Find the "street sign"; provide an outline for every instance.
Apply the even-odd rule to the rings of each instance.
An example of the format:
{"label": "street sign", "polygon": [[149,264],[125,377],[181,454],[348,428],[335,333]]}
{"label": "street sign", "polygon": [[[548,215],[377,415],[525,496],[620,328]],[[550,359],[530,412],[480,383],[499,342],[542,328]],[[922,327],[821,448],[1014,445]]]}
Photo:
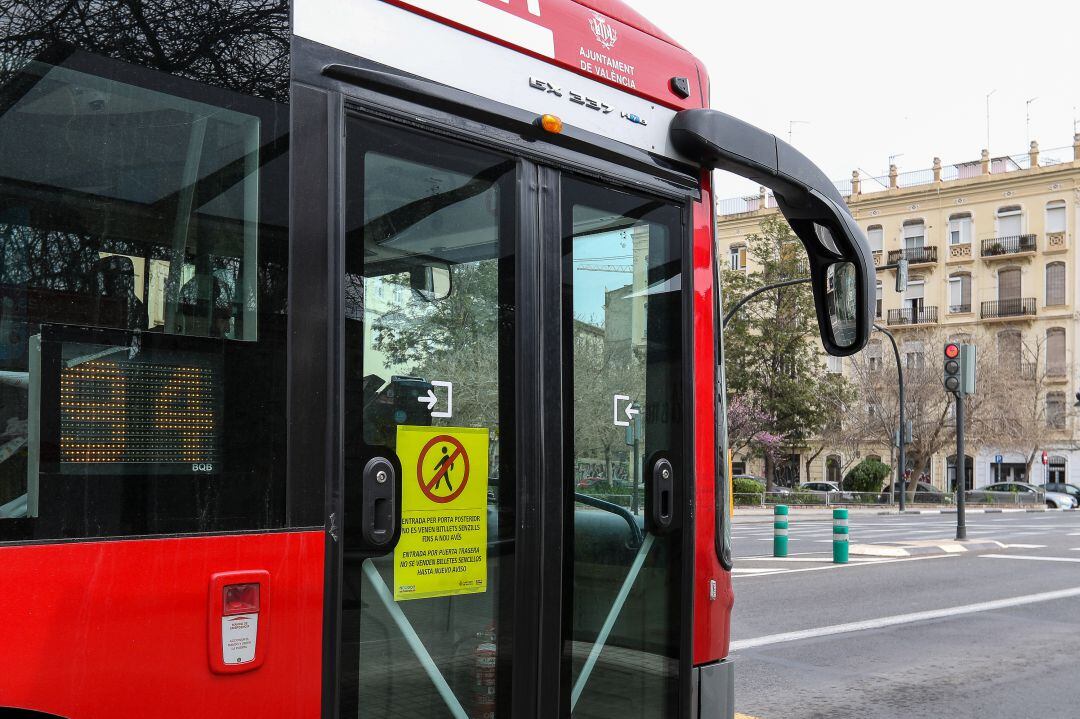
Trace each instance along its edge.
{"label": "street sign", "polygon": [[975,394],[976,386],[976,377],[975,373],[976,365],[976,345],[963,344],[961,347],[960,357],[961,375],[961,393],[965,395],[971,395]]}
{"label": "street sign", "polygon": [[1043,450],[1041,454],[1041,461],[1043,465],[1047,465],[1048,463],[1048,455],[1047,451]]}
{"label": "street sign", "polygon": [[994,460],[995,464],[1002,464],[1003,462],[1003,456],[1000,454],[996,454]]}

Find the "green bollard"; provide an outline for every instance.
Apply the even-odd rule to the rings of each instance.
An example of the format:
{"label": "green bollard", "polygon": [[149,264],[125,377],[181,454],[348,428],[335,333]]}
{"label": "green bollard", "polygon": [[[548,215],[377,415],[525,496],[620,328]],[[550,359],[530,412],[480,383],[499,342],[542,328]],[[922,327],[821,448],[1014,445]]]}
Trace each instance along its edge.
{"label": "green bollard", "polygon": [[849,540],[848,509],[833,509],[833,562],[839,564],[844,564],[848,562],[849,556]]}
{"label": "green bollard", "polygon": [[785,505],[776,505],[774,509],[774,557],[788,557],[788,507]]}

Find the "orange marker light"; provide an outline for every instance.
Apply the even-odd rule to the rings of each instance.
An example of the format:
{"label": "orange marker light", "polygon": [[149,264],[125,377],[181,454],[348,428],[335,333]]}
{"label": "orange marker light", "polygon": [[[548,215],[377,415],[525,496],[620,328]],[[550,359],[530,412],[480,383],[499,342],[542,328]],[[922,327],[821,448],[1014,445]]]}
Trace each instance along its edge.
{"label": "orange marker light", "polygon": [[559,117],[549,114],[543,114],[540,119],[540,125],[545,131],[556,134],[561,133],[563,129],[563,122]]}

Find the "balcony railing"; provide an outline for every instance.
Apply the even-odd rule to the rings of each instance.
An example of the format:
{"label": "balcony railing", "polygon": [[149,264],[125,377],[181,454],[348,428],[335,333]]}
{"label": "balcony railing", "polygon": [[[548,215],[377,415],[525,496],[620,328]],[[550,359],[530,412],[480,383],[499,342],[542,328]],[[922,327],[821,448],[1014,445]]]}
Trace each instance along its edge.
{"label": "balcony railing", "polygon": [[937,246],[928,246],[889,251],[888,256],[888,264],[894,264],[902,258],[907,259],[910,264],[937,263]]}
{"label": "balcony railing", "polygon": [[1004,256],[1022,253],[1032,252],[1036,251],[1036,235],[1032,234],[1020,235],[994,238],[982,240],[981,247],[981,257],[989,257]]}
{"label": "balcony railing", "polygon": [[1015,317],[1032,316],[1036,315],[1036,298],[1015,298],[1002,300],[982,302],[980,315],[981,319],[991,319]]}
{"label": "balcony railing", "polygon": [[911,308],[893,309],[889,310],[888,317],[888,325],[908,325],[936,323],[938,320],[937,306],[925,306],[918,309]]}

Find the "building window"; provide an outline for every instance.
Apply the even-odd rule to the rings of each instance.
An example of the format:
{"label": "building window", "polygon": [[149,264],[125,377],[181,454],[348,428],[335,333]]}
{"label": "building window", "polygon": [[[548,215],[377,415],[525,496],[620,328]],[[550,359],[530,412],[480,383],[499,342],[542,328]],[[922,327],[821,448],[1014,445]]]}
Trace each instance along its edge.
{"label": "building window", "polygon": [[1046,306],[1056,306],[1066,304],[1066,285],[1065,266],[1064,262],[1051,262],[1046,267]]}
{"label": "building window", "polygon": [[1053,233],[1064,233],[1066,230],[1066,204],[1064,200],[1056,200],[1047,203],[1046,210],[1045,232],[1048,234]]}
{"label": "building window", "polygon": [[826,481],[832,482],[838,484],[841,482],[841,470],[842,460],[839,455],[829,455],[826,459]]}
{"label": "building window", "polygon": [[1002,207],[998,209],[996,218],[997,223],[996,236],[1001,238],[1018,236],[1022,234],[1022,211],[1020,206],[1014,205]]}
{"label": "building window", "polygon": [[971,312],[971,275],[966,273],[959,273],[952,275],[949,279],[949,313],[966,313]]}
{"label": "building window", "polygon": [[971,239],[972,219],[970,213],[958,213],[950,216],[949,221],[949,244],[953,245],[970,243]]}
{"label": "building window", "polygon": [[871,340],[867,345],[865,351],[869,369],[873,372],[882,370],[882,350],[883,346],[881,340]]}
{"label": "building window", "polygon": [[1002,365],[1015,369],[1020,367],[1022,356],[1022,337],[1020,332],[1016,330],[1006,330],[998,333],[997,338],[997,347],[999,360]]}
{"label": "building window", "polygon": [[904,348],[905,368],[909,370],[916,370],[925,368],[925,354],[922,342],[912,341],[905,344]]}
{"label": "building window", "polygon": [[1021,297],[1021,270],[1018,268],[1009,268],[999,271],[998,276],[998,301],[1019,301]]}
{"label": "building window", "polygon": [[876,282],[876,318],[880,319],[882,316],[883,289],[881,280]]}
{"label": "building window", "polygon": [[912,323],[917,323],[924,320],[923,313],[924,303],[925,281],[921,278],[909,280],[904,296],[904,309],[905,321]]}
{"label": "building window", "polygon": [[883,245],[883,229],[881,225],[871,225],[867,231],[867,235],[871,251],[878,252],[882,251]]}
{"label": "building window", "polygon": [[827,371],[832,374],[842,374],[843,368],[843,358],[838,356],[829,355],[827,358]]}
{"label": "building window", "polygon": [[731,245],[729,249],[730,270],[743,270],[746,266],[746,246],[741,243],[736,245]]}
{"label": "building window", "polygon": [[1064,328],[1057,327],[1048,329],[1046,335],[1046,372],[1048,376],[1059,377],[1066,375],[1066,337]]}
{"label": "building window", "polygon": [[925,223],[921,220],[906,220],[903,227],[904,249],[908,250],[917,249],[922,249],[925,245]]}
{"label": "building window", "polygon": [[1053,428],[1064,428],[1066,416],[1065,399],[1065,394],[1062,392],[1048,392],[1046,398],[1046,412],[1047,426]]}

